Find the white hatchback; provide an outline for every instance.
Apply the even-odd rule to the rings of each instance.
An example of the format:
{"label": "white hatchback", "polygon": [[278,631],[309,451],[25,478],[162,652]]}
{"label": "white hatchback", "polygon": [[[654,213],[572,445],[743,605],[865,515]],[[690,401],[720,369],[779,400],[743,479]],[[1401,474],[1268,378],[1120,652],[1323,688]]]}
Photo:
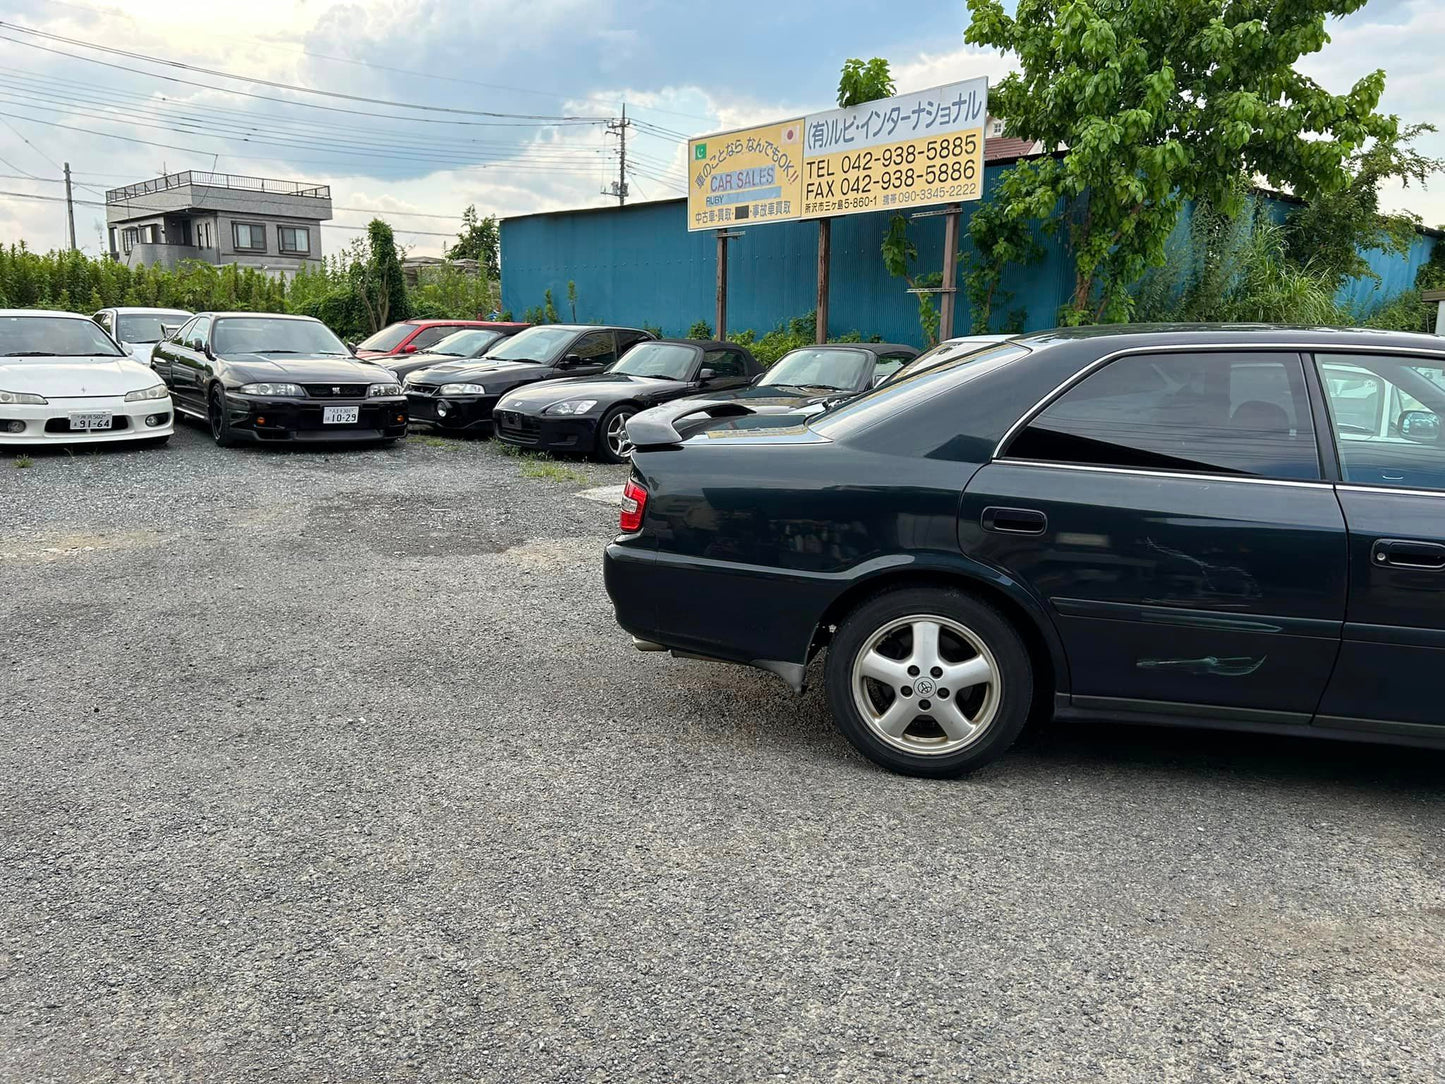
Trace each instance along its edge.
{"label": "white hatchback", "polygon": [[0,446],[135,441],[162,445],[174,431],[174,411],[167,388],[152,369],[137,362],[91,319],[78,314],[39,310],[0,310]]}

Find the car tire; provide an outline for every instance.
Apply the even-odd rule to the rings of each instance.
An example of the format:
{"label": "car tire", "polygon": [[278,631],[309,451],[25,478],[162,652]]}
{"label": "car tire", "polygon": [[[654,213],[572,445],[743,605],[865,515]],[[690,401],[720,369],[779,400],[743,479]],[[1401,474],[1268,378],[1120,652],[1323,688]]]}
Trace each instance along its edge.
{"label": "car tire", "polygon": [[238,442],[232,432],[228,412],[225,406],[224,390],[217,384],[211,390],[208,397],[208,422],[210,431],[214,441],[219,447],[232,447]]}
{"label": "car tire", "polygon": [[897,588],[871,597],[842,620],[829,648],[825,666],[825,683],[830,708],[840,730],[861,753],[880,765],[901,774],[940,778],[963,775],[997,758],[1011,746],[1028,721],[1036,687],[1029,652],[1014,624],[993,606],[961,590],[950,588]]}
{"label": "car tire", "polygon": [[595,456],[601,462],[617,464],[630,462],[630,443],[625,443],[625,425],[627,420],[638,412],[634,407],[623,405],[611,407],[598,422]]}

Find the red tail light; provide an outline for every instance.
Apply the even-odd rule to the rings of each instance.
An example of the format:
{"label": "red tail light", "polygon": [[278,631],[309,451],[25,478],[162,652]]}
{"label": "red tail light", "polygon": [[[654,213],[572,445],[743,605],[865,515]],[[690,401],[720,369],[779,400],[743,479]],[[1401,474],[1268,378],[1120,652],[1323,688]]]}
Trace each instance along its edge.
{"label": "red tail light", "polygon": [[634,533],[640,531],[648,498],[648,491],[634,479],[629,479],[624,487],[619,520],[619,528],[626,533]]}

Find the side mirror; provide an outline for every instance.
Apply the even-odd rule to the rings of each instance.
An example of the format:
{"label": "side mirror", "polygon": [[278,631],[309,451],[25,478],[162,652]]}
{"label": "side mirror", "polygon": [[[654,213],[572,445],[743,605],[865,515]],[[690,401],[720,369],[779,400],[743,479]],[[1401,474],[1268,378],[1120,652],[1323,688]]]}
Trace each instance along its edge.
{"label": "side mirror", "polygon": [[1399,420],[1398,427],[1401,437],[1416,443],[1429,444],[1437,444],[1440,438],[1442,425],[1440,417],[1433,412],[1422,410],[1409,410],[1402,413]]}
{"label": "side mirror", "polygon": [[350,341],[344,341],[343,344],[351,353],[355,354],[357,347],[357,343]]}
{"label": "side mirror", "polygon": [[414,343],[407,343],[402,349],[403,353],[411,354],[417,352],[418,348]]}
{"label": "side mirror", "polygon": [[569,369],[580,365],[584,362],[580,355],[573,353],[569,353],[562,358],[558,363],[558,367],[564,369]]}
{"label": "side mirror", "polygon": [[702,368],[699,373],[699,380],[705,383],[716,378],[716,370],[711,368]]}

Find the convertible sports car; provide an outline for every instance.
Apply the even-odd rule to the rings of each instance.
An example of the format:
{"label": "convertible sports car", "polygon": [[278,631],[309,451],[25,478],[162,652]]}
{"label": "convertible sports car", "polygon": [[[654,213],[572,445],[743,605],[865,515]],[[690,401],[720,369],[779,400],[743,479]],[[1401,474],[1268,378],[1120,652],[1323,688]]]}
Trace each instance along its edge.
{"label": "convertible sports car", "polygon": [[149,445],[164,445],[173,431],[172,403],[165,386],[149,368],[136,362],[92,320],[74,313],[25,309],[0,311],[0,446],[57,443],[110,443],[128,441]]}
{"label": "convertible sports car", "polygon": [[721,401],[740,401],[755,409],[803,407],[852,396],[879,384],[920,354],[916,348],[899,344],[864,343],[814,345],[793,350],[779,359],[750,386],[716,394],[708,388],[707,399]]}
{"label": "convertible sports car", "polygon": [[444,431],[485,433],[492,429],[492,410],[502,395],[524,384],[565,377],[598,375],[636,343],[654,338],[647,331],[618,327],[552,324],[529,328],[495,345],[480,359],[437,365],[407,375],[406,391],[413,421]]}
{"label": "convertible sports car", "polygon": [[178,411],[207,422],[216,444],[226,446],[245,440],[261,442],[374,441],[389,443],[406,436],[407,406],[400,382],[389,369],[356,358],[324,324],[311,317],[256,313],[200,313],[154,349],[151,365],[171,390]]}
{"label": "convertible sports car", "polygon": [[633,467],[604,575],[620,623],[642,648],[761,666],[801,689],[809,660],[826,646],[824,681],[834,720],[861,752],[893,770],[931,776],[959,775],[1004,753],[1031,716],[1191,725],[1431,746],[1445,745],[1436,668],[1445,663],[1445,345],[1432,336],[1367,331],[1220,326],[1059,330],[1015,338],[888,383],[817,415],[733,415],[682,432],[667,417],[690,412],[687,402],[660,407],[632,419]]}
{"label": "convertible sports car", "polygon": [[497,439],[508,444],[549,451],[583,451],[609,462],[623,463],[630,449],[625,436],[625,423],[638,411],[702,391],[711,398],[731,388],[744,389],[762,369],[749,351],[727,342],[692,340],[660,340],[640,342],[598,376],[570,377],[530,384],[501,396],[493,414]]}

